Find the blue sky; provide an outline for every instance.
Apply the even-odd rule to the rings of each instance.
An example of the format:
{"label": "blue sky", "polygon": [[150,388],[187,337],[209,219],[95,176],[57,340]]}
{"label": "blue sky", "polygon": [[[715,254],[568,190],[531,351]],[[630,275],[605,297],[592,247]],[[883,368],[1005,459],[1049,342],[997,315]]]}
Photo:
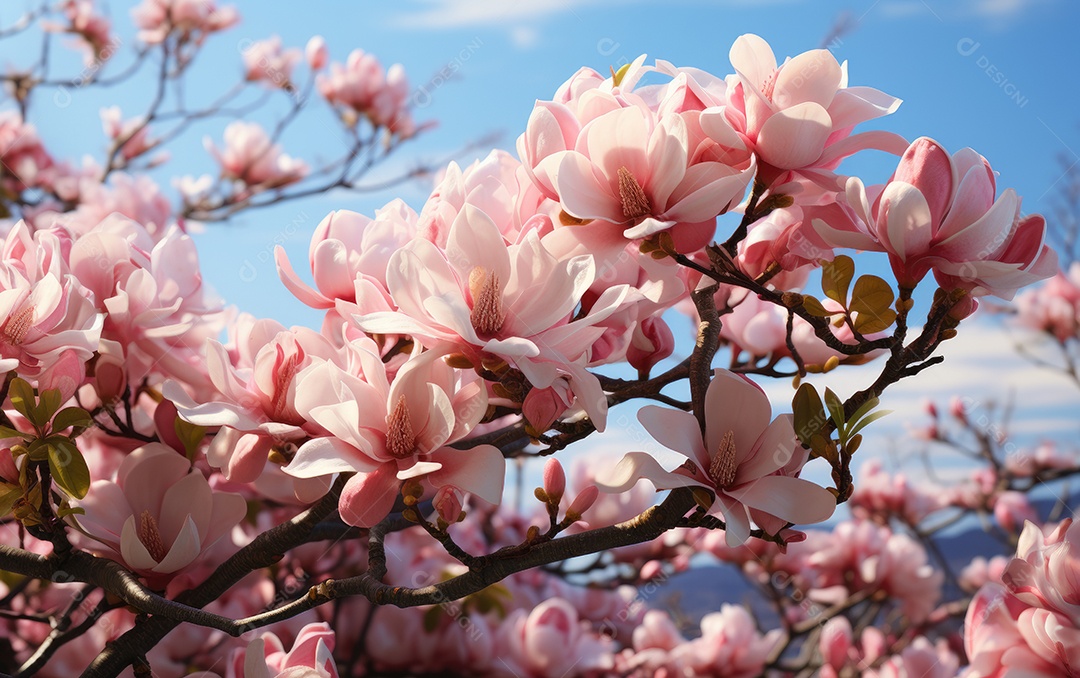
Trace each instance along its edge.
{"label": "blue sky", "polygon": [[[820,46],[845,16],[848,29],[827,44],[840,61],[848,60],[851,84],[872,86],[905,100],[897,113],[877,124],[907,137],[932,136],[952,151],[970,145],[986,156],[1000,173],[1000,186],[1014,186],[1025,199],[1025,211],[1046,210],[1062,173],[1059,156],[1069,164],[1080,161],[1080,99],[1075,75],[1080,4],[1066,0],[890,0],[839,2],[832,0],[676,0],[660,3],[596,0],[411,0],[389,3],[359,3],[349,0],[278,2],[236,0],[244,23],[213,39],[195,67],[189,96],[194,103],[210,101],[242,76],[240,52],[250,41],[279,34],[287,45],[302,47],[311,35],[323,34],[334,59],[343,60],[356,46],[375,54],[386,64],[403,63],[418,94],[417,120],[436,120],[439,127],[408,146],[384,168],[384,177],[411,168],[416,159],[438,159],[491,132],[501,132],[497,145],[512,150],[536,98],[549,98],[558,85],[583,65],[603,71],[644,54],[724,75],[731,71],[727,50],[738,35],[751,31],[767,38],[780,58]],[[359,195],[339,192],[243,215],[227,225],[213,225],[197,236],[206,280],[228,301],[258,316],[272,316],[287,324],[319,325],[320,315],[292,299],[277,280],[272,261],[273,246],[284,244],[298,270],[305,270],[310,233],[328,210],[346,208],[368,213],[398,195],[418,209],[432,184],[419,180],[387,192]],[[880,428],[895,435],[923,397],[976,388],[994,398],[1013,390],[1049,396],[1028,401],[1026,416],[1040,424],[1038,433],[1075,433],[1072,418],[1078,403],[1075,390],[1011,356],[1008,337],[996,328],[972,329],[948,363],[900,390],[887,405],[901,411]],[[152,95],[148,72],[130,86],[102,91],[73,90],[69,106],[41,99],[32,115],[55,152],[71,157],[105,148],[97,110],[118,103],[128,116],[139,112]],[[339,152],[341,139],[329,111],[316,97],[284,142],[287,152],[312,160]],[[200,143],[205,134],[219,140],[226,121],[215,119],[197,127],[176,146],[168,175],[207,173],[216,169]],[[896,159],[872,153],[843,166],[846,172],[862,175],[868,184],[885,181]],[[28,39],[0,42],[1,64],[26,64],[35,54]],[[111,10],[123,41],[133,40],[128,13],[133,2],[111,2]],[[0,8],[0,24],[6,25],[15,15],[15,2]],[[281,105],[253,118],[271,125]],[[852,389],[869,381],[869,374],[853,372]],[[77,74],[81,64],[74,58],[57,62]]]}
{"label": "blue sky", "polygon": [[[826,0],[677,0],[661,3],[596,0],[537,0],[513,3],[499,0],[412,0],[390,3],[358,3],[347,0],[322,0],[304,3],[237,0],[244,23],[212,39],[194,71],[188,98],[208,102],[242,74],[240,52],[250,41],[278,33],[287,45],[302,46],[313,33],[325,35],[333,57],[341,61],[356,46],[378,55],[385,64],[403,63],[417,92],[417,119],[438,121],[438,128],[410,145],[384,168],[390,173],[410,169],[417,158],[439,159],[477,138],[499,131],[498,145],[511,150],[536,98],[548,98],[559,84],[584,64],[603,71],[643,54],[724,74],[731,71],[726,52],[737,35],[754,31],[767,39],[780,57],[820,46],[844,16],[850,28],[828,44],[838,59],[849,61],[850,83],[873,86],[905,100],[898,113],[877,124],[909,137],[931,135],[951,150],[970,145],[988,157],[1006,185],[1014,186],[1025,199],[1025,210],[1044,209],[1062,172],[1055,158],[1062,155],[1072,164],[1080,147],[1080,117],[1073,70],[1080,52],[1073,33],[1080,22],[1080,7],[1066,0],[885,0],[857,2]],[[258,315],[273,315],[287,323],[310,323],[317,317],[269,288],[274,272],[268,253],[280,241],[297,261],[305,259],[309,234],[325,213],[339,207],[369,212],[397,195],[419,207],[431,184],[419,181],[388,192],[361,195],[338,193],[248,214],[199,236],[206,278],[227,300]],[[97,109],[114,103],[133,115],[150,99],[149,72],[131,87],[73,91],[70,105],[59,107],[40,100],[34,117],[58,153],[75,156],[104,148]],[[334,155],[342,141],[326,108],[316,98],[285,140],[286,151],[309,159]],[[204,134],[219,139],[226,120],[215,120],[195,127],[173,151],[170,174],[213,172],[214,165],[200,144]],[[874,184],[886,179],[893,160],[876,153],[853,159],[845,168]],[[0,42],[0,64],[27,63],[29,42]],[[128,9],[136,3],[114,1],[109,5],[122,40],[132,42]],[[0,11],[2,24],[14,18],[15,2]],[[268,125],[280,106],[255,117]],[[80,66],[75,59],[60,63],[76,74]]]}

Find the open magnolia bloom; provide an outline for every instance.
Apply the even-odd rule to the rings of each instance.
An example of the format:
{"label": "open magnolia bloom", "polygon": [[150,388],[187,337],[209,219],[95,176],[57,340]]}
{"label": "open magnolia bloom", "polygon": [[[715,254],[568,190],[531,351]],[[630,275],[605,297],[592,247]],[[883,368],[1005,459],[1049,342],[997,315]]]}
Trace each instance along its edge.
{"label": "open magnolia bloom", "polygon": [[244,518],[246,507],[245,499],[239,494],[213,491],[201,472],[192,468],[188,460],[174,450],[160,443],[149,443],[129,454],[120,465],[115,483],[101,479],[93,483],[87,496],[79,505],[86,512],[77,519],[84,530],[107,547],[106,555],[119,556],[118,560],[134,571],[158,582],[187,568]]}
{"label": "open magnolia bloom", "polygon": [[744,543],[750,535],[751,520],[768,533],[776,534],[789,523],[816,523],[830,518],[835,508],[835,498],[826,489],[795,476],[807,459],[807,454],[797,442],[790,415],[782,415],[772,420],[769,400],[762,390],[750,381],[729,371],[717,369],[705,394],[705,431],[703,436],[694,414],[650,405],[639,410],[638,418],[656,441],[687,458],[685,462],[672,471],[665,470],[649,453],[628,452],[610,473],[597,477],[597,486],[609,492],[624,492],[643,478],[650,480],[658,490],[686,487],[703,489],[714,495],[708,513],[725,520],[727,544],[734,547]]}

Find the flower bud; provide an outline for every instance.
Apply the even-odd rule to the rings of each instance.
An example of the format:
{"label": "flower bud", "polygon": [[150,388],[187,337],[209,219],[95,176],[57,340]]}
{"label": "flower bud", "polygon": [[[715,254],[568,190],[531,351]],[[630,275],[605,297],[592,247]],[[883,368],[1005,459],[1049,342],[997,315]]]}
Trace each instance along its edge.
{"label": "flower bud", "polygon": [[462,508],[462,495],[457,489],[448,485],[441,487],[437,490],[433,499],[433,505],[437,512],[441,520],[448,524],[458,522],[464,515]]}
{"label": "flower bud", "polygon": [[544,489],[548,503],[557,504],[561,501],[565,489],[566,483],[565,473],[561,464],[556,458],[552,457],[547,460],[544,468],[543,477]]}
{"label": "flower bud", "polygon": [[305,49],[305,54],[308,65],[313,70],[318,70],[324,67],[328,59],[328,52],[326,42],[322,36],[316,35],[311,38],[308,42]]}
{"label": "flower bud", "polygon": [[583,513],[589,509],[597,499],[599,491],[595,485],[590,485],[581,491],[575,498],[566,512],[566,519],[574,521],[580,520]]}

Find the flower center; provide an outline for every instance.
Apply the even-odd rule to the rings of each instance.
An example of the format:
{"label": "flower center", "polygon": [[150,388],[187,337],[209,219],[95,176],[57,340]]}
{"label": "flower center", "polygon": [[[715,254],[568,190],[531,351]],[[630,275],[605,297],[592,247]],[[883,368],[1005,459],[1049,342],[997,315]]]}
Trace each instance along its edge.
{"label": "flower center", "polygon": [[289,387],[293,380],[304,358],[303,350],[298,346],[296,351],[286,357],[282,346],[277,345],[278,363],[275,374],[271,404],[272,410],[277,419],[284,421],[295,417],[294,412],[289,408],[287,399]]}
{"label": "flower center", "polygon": [[471,323],[478,334],[488,336],[498,333],[501,329],[505,320],[505,311],[503,307],[500,281],[496,273],[477,266],[472,269],[469,278],[469,287],[473,302],[470,318]]}
{"label": "flower center", "polygon": [[765,99],[771,103],[773,103],[773,99],[775,86],[778,75],[780,69],[778,68],[771,73],[762,84],[761,88],[761,92]]}
{"label": "flower center", "polygon": [[31,304],[25,306],[16,313],[9,317],[3,327],[2,334],[7,343],[13,346],[17,346],[21,344],[33,322],[34,310],[34,306]]}
{"label": "flower center", "polygon": [[413,456],[416,445],[416,439],[407,404],[404,395],[400,395],[394,408],[387,419],[387,449],[391,456],[398,459],[405,459]]}
{"label": "flower center", "polygon": [[735,440],[733,432],[728,430],[723,437],[716,454],[713,459],[708,470],[709,477],[715,484],[718,489],[728,488],[733,482],[737,473]]}
{"label": "flower center", "polygon": [[641,186],[633,175],[626,167],[622,166],[618,170],[619,191],[622,209],[625,219],[637,219],[650,213],[651,207],[649,199]]}
{"label": "flower center", "polygon": [[148,510],[144,510],[140,516],[140,522],[137,531],[137,535],[140,541],[154,560],[159,563],[164,560],[168,552],[160,533],[157,521]]}

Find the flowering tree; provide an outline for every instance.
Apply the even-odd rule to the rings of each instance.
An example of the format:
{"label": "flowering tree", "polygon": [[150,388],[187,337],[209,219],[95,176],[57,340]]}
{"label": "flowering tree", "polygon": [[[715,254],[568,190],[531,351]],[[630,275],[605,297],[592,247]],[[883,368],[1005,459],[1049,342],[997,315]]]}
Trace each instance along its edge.
{"label": "flowering tree", "polygon": [[[889,386],[940,363],[939,348],[987,295],[1011,299],[1018,289],[1058,273],[1042,216],[1023,216],[1014,190],[998,190],[989,162],[976,152],[854,127],[896,111],[900,100],[872,88],[848,85],[848,71],[825,49],[779,62],[763,38],[745,34],[732,45],[729,77],[641,57],[606,76],[585,67],[533,108],[513,155],[499,150],[464,168],[451,162],[419,213],[398,199],[369,216],[342,210],[326,215],[311,238],[309,284],[279,247],[275,262],[287,292],[324,315],[321,328],[292,327],[226,310],[204,290],[188,225],[339,188],[363,189],[363,174],[416,133],[404,71],[359,50],[335,64],[318,36],[301,52],[271,38],[244,49],[245,80],[203,109],[185,104],[182,84],[205,41],[239,21],[236,11],[207,0],[144,0],[133,13],[140,43],[124,68],[108,22],[89,0],[43,6],[4,33],[43,28],[46,44],[38,63],[4,75],[12,106],[0,118],[0,202],[7,217],[0,263],[0,511],[3,515],[0,661],[16,675],[76,675],[328,676],[401,674],[582,675],[951,675],[966,662],[972,675],[998,675],[1004,668],[1053,675],[1080,667],[1074,550],[1080,538],[1068,520],[1042,529],[1025,492],[1076,472],[1076,463],[1050,449],[1011,461],[960,404],[951,410],[955,435],[936,423],[925,439],[956,448],[969,436],[987,467],[975,484],[934,492],[868,464],[857,482],[851,464]],[[109,148],[103,161],[76,166],[54,156],[29,122],[36,98],[51,88],[110,86],[147,67],[158,72],[150,109],[129,120],[116,108],[102,113]],[[764,604],[721,607],[690,632],[644,601],[647,587],[705,553],[737,566]],[[219,168],[217,177],[177,178],[177,205],[144,173],[198,120],[232,118],[207,149]],[[977,562],[957,576],[934,540],[935,532],[971,513],[991,513],[1016,559]],[[342,157],[315,164],[285,154],[280,139],[316,96],[335,111],[349,143]],[[560,458],[605,431],[610,406],[650,400],[637,412],[653,451],[577,455],[568,477]],[[507,461],[546,457],[535,505],[515,510],[503,504]],[[897,155],[896,171],[877,186],[839,173],[843,160],[868,148]],[[878,376],[845,398],[800,378],[872,360]],[[48,35],[69,33],[87,61],[78,82],[51,74]],[[291,102],[272,132],[246,120],[253,89]],[[1059,275],[1024,313],[1062,319],[1070,283]],[[680,362],[668,318],[676,308],[698,322],[695,346]],[[885,254],[894,280],[857,272],[846,249]],[[795,379],[790,400],[772,404],[754,379]],[[827,531],[800,527],[826,521],[846,502],[854,515]],[[800,476],[810,463],[832,478],[827,488]],[[926,308],[916,308],[915,290],[938,286]],[[1062,342],[1077,336],[1076,322],[1052,329]],[[820,293],[800,292],[820,267]],[[636,379],[604,374],[624,363]],[[722,347],[728,367],[713,368]]]}

